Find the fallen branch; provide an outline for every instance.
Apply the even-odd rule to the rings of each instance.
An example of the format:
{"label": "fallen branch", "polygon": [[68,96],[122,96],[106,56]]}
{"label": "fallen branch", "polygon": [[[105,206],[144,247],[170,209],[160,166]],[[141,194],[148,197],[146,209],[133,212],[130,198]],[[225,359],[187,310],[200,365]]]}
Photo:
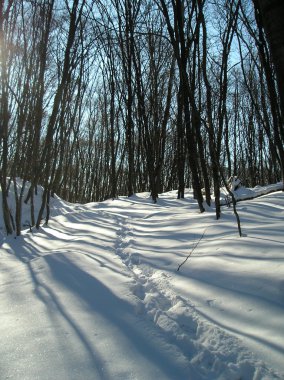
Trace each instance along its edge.
{"label": "fallen branch", "polygon": [[178,266],[177,271],[179,271],[179,269],[180,269],[182,265],[184,265],[189,258],[192,254],[199,244],[200,242],[203,238],[207,229],[208,228],[206,228],[201,236],[194,246],[191,250],[190,252],[183,262]]}

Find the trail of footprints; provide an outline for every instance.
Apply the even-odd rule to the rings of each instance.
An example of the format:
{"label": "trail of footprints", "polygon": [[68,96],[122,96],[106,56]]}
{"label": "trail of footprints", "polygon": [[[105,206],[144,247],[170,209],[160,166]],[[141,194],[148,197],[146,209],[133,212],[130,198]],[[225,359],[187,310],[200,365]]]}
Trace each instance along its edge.
{"label": "trail of footprints", "polygon": [[191,358],[194,351],[197,355],[199,345],[197,341],[199,325],[195,317],[196,311],[180,297],[175,295],[170,289],[169,283],[170,279],[169,275],[160,270],[154,270],[140,260],[140,255],[136,253],[134,247],[133,230],[131,220],[127,219],[119,219],[119,228],[116,251],[130,271],[133,279],[133,283],[131,287],[132,292],[139,300],[136,310],[136,314],[145,314],[167,335],[168,339],[171,343],[176,344],[187,358],[190,350]]}
{"label": "trail of footprints", "polygon": [[[134,219],[128,218],[118,218],[119,227],[116,245],[116,252],[130,272],[133,281],[131,289],[139,301],[135,313],[145,315],[160,329],[167,338],[168,343],[175,345],[184,357],[188,364],[198,368],[200,377],[204,378],[222,372],[225,377],[234,380],[240,379],[241,369],[235,362],[242,362],[246,372],[248,367],[252,374],[259,372],[260,376],[266,372],[265,366],[256,369],[256,359],[241,345],[239,340],[202,318],[192,303],[175,294],[170,287],[170,275],[160,270],[154,270],[142,260],[140,255],[135,250],[135,240],[133,236],[133,226]],[[274,379],[279,378],[275,375]]]}

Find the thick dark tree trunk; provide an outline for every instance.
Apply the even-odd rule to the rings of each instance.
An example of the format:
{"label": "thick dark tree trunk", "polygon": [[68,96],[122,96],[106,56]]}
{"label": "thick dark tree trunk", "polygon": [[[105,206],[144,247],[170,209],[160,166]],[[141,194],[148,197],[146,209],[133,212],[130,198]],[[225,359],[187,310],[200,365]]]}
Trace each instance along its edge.
{"label": "thick dark tree trunk", "polygon": [[272,56],[276,72],[278,86],[281,104],[282,118],[284,114],[284,21],[284,4],[283,0],[254,0],[255,6],[259,8],[262,18],[263,26],[269,43]]}
{"label": "thick dark tree trunk", "polygon": [[284,4],[283,0],[253,0],[254,4],[259,28],[263,27],[268,41],[273,62],[276,74],[280,103],[281,114],[279,124],[279,129],[275,135],[282,140],[275,143],[279,146],[278,147],[281,161],[282,179],[284,181],[284,156],[283,152],[284,136],[284,63],[284,22],[283,24],[284,16]]}

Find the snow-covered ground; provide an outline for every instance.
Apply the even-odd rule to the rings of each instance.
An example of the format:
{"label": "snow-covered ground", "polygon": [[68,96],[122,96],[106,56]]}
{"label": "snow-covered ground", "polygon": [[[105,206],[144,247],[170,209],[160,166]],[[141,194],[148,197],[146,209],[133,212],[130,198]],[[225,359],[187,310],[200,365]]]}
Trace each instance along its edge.
{"label": "snow-covered ground", "polygon": [[[176,200],[176,192],[163,193],[156,204],[151,203],[148,193],[84,205],[66,203],[58,198],[52,200],[52,218],[49,225],[31,233],[27,230],[18,238],[4,236],[2,215],[0,225],[0,379],[57,380],[99,379],[112,380],[142,379],[199,380],[211,379],[236,380],[284,379],[284,192],[278,191],[239,203],[238,208],[244,236],[239,238],[232,208],[223,207],[221,220],[216,221],[213,209],[201,214],[188,191],[184,200]],[[266,188],[240,189],[235,192],[242,199],[278,189],[280,184]]]}

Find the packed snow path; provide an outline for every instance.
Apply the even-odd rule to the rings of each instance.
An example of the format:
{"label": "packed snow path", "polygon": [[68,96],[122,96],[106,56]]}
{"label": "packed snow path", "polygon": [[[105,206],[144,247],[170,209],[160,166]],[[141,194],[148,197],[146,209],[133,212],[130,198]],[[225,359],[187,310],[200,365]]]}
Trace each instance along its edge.
{"label": "packed snow path", "polygon": [[[156,379],[199,380],[212,379],[237,380],[284,379],[284,373],[284,238],[283,234],[284,208],[284,193],[275,193],[239,204],[239,210],[245,237],[239,238],[231,209],[224,209],[222,219],[217,222],[213,211],[200,215],[192,198],[177,201],[175,192],[163,194],[156,205],[152,204],[147,194],[84,205],[67,204],[58,199],[54,200],[51,224],[32,234],[27,232],[20,238],[3,240],[0,255],[0,379],[115,379]],[[188,260],[177,273],[178,267],[204,235]]]}

